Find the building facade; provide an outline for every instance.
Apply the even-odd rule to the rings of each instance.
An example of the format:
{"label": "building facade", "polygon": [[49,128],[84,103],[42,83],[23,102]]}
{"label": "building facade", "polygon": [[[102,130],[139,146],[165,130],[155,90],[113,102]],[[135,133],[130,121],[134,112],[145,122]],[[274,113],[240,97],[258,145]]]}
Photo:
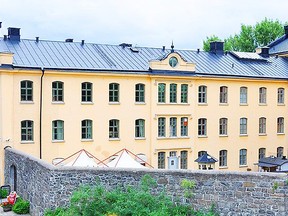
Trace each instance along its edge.
{"label": "building facade", "polygon": [[[287,121],[286,117],[288,102],[287,92],[288,64],[287,53],[278,51],[280,45],[287,43],[287,32],[281,39],[270,44],[270,49],[274,50],[269,56],[269,48],[263,48],[256,53],[224,52],[222,42],[212,42],[210,52],[174,49],[137,47],[125,43],[118,45],[103,45],[79,42],[69,39],[64,42],[20,39],[20,29],[8,28],[8,35],[0,39],[0,80],[1,114],[0,133],[2,147],[9,146],[23,151],[50,162],[56,158],[64,158],[84,148],[101,160],[125,147],[136,154],[145,154],[148,163],[156,168],[167,169],[203,169],[195,160],[206,153],[216,158],[215,169],[219,170],[257,171],[259,158],[272,155],[281,157],[287,154]],[[1,166],[3,171],[3,148],[1,148]]]}

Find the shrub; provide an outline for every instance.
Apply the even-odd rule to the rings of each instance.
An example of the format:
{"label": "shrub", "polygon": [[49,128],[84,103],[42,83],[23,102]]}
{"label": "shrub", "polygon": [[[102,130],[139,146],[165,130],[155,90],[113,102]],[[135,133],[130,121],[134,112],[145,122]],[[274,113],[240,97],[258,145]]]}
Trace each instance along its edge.
{"label": "shrub", "polygon": [[8,191],[4,189],[0,189],[0,198],[6,198],[8,195]]}
{"label": "shrub", "polygon": [[16,203],[13,205],[12,210],[14,212],[18,214],[25,214],[29,213],[30,208],[30,204],[29,201],[26,201],[21,198],[17,198]]}

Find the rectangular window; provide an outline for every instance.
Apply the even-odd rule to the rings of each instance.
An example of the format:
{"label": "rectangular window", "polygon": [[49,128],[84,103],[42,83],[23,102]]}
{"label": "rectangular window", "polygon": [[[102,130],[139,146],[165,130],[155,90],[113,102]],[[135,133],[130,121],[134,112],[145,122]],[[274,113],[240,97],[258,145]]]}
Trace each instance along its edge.
{"label": "rectangular window", "polygon": [[227,166],[227,150],[221,150],[219,154],[219,165],[220,167]]}
{"label": "rectangular window", "polygon": [[173,117],[171,117],[170,120],[170,137],[177,137],[177,118]]}
{"label": "rectangular window", "polygon": [[247,165],[247,150],[246,149],[242,149],[240,150],[239,161],[239,165]]}
{"label": "rectangular window", "polygon": [[205,118],[202,118],[198,119],[198,135],[201,136],[206,136],[207,134],[206,135],[207,127],[207,119]]}
{"label": "rectangular window", "polygon": [[199,86],[198,91],[198,103],[207,103],[207,87],[205,86]]}
{"label": "rectangular window", "polygon": [[144,138],[145,136],[145,120],[143,119],[137,119],[135,122],[135,137],[138,138]]}
{"label": "rectangular window", "polygon": [[82,128],[82,134],[81,138],[84,139],[92,139],[92,120],[83,120],[81,124]]}
{"label": "rectangular window", "polygon": [[160,118],[158,118],[158,137],[166,137],[166,118],[162,117]]}
{"label": "rectangular window", "polygon": [[52,140],[64,140],[64,121],[60,120],[56,120],[52,122]]}
{"label": "rectangular window", "polygon": [[283,157],[283,151],[284,151],[283,147],[278,147],[277,150],[277,157]]}
{"label": "rectangular window", "polygon": [[165,169],[165,152],[158,152],[158,169]]}
{"label": "rectangular window", "polygon": [[283,117],[279,117],[278,119],[277,117],[277,133],[281,133],[280,134],[284,133],[284,118]]}
{"label": "rectangular window", "polygon": [[240,104],[247,104],[247,87],[241,87],[240,90]]}
{"label": "rectangular window", "polygon": [[262,117],[260,118],[259,119],[259,134],[266,134],[266,118]]}
{"label": "rectangular window", "polygon": [[266,104],[266,91],[267,91],[265,87],[261,87],[260,89],[259,87],[259,103]]}
{"label": "rectangular window", "polygon": [[85,82],[81,84],[82,90],[82,102],[92,102],[92,83],[86,82]]}
{"label": "rectangular window", "polygon": [[110,83],[109,86],[109,102],[119,102],[119,84],[117,83]]}
{"label": "rectangular window", "polygon": [[186,84],[182,84],[181,87],[181,103],[188,103],[188,85]]}
{"label": "rectangular window", "polygon": [[228,103],[228,87],[224,86],[221,86],[220,89],[220,98],[219,102],[222,103]]}
{"label": "rectangular window", "polygon": [[175,83],[171,84],[170,85],[170,103],[177,103],[177,84],[173,84]]}
{"label": "rectangular window", "polygon": [[33,141],[33,121],[27,120],[23,121],[21,121],[21,141]]}
{"label": "rectangular window", "polygon": [[145,85],[143,84],[136,84],[135,87],[135,102],[145,102]]}
{"label": "rectangular window", "polygon": [[278,88],[278,92],[277,99],[278,104],[284,104],[284,92],[285,92],[284,88]]}
{"label": "rectangular window", "polygon": [[241,118],[240,121],[240,135],[247,135],[247,118]]}
{"label": "rectangular window", "polygon": [[188,165],[188,151],[181,151],[180,154],[180,169],[187,169]]}
{"label": "rectangular window", "polygon": [[64,83],[59,81],[56,81],[52,83],[52,101],[55,102],[63,102],[64,100],[64,93],[63,86],[64,88]]}
{"label": "rectangular window", "polygon": [[21,101],[33,101],[33,83],[32,81],[24,80],[26,81],[21,81],[21,90],[20,88],[21,94]]}
{"label": "rectangular window", "polygon": [[184,135],[185,137],[188,136],[188,118],[186,117],[182,117],[181,120],[181,134],[182,138]]}
{"label": "rectangular window", "polygon": [[158,103],[165,103],[166,101],[166,84],[164,83],[159,83],[158,86]]}
{"label": "rectangular window", "polygon": [[226,118],[221,118],[219,121],[219,135],[227,135],[227,131],[228,119]]}
{"label": "rectangular window", "polygon": [[264,148],[260,148],[259,150],[259,154],[258,159],[261,159],[265,157],[266,153],[266,149]]}
{"label": "rectangular window", "polygon": [[119,120],[113,119],[111,120],[109,120],[109,138],[119,138]]}

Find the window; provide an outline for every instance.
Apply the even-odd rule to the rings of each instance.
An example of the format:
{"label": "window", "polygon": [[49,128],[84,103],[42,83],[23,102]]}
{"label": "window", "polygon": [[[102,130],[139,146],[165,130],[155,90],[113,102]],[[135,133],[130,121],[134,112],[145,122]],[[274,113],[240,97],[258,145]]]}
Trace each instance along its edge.
{"label": "window", "polygon": [[221,150],[219,153],[219,165],[220,167],[227,166],[227,150]]}
{"label": "window", "polygon": [[181,151],[180,154],[180,169],[187,169],[188,165],[187,162],[188,164],[188,151]]}
{"label": "window", "polygon": [[259,154],[258,158],[261,159],[265,157],[266,153],[266,149],[264,148],[260,148],[259,150]]}
{"label": "window", "polygon": [[282,147],[278,147],[277,150],[277,157],[283,157],[283,152],[284,148]]}
{"label": "window", "polygon": [[240,87],[240,104],[247,104],[247,87]]}
{"label": "window", "polygon": [[219,135],[227,135],[227,131],[228,119],[226,118],[220,118],[219,121]]}
{"label": "window", "polygon": [[56,120],[52,122],[52,140],[64,140],[64,121],[60,120]]}
{"label": "window", "polygon": [[188,103],[188,85],[186,84],[181,84],[181,103]]}
{"label": "window", "polygon": [[228,87],[224,86],[221,86],[220,89],[220,103],[228,103]]}
{"label": "window", "polygon": [[113,120],[109,120],[109,138],[119,138],[119,120],[115,119],[111,119]]}
{"label": "window", "polygon": [[260,118],[259,119],[259,134],[266,134],[266,118],[262,117]]}
{"label": "window", "polygon": [[143,84],[136,84],[135,87],[135,102],[145,102],[145,85]]}
{"label": "window", "polygon": [[247,165],[247,150],[246,149],[242,149],[240,150],[239,159],[239,164],[242,165]]}
{"label": "window", "polygon": [[181,136],[188,136],[188,118],[186,117],[182,117],[181,120]]}
{"label": "window", "polygon": [[201,136],[206,136],[207,128],[207,119],[205,118],[202,118],[198,119],[198,135]]}
{"label": "window", "polygon": [[205,86],[199,86],[198,91],[198,103],[207,103],[207,87]]}
{"label": "window", "polygon": [[165,169],[165,152],[159,152],[158,155],[158,169]]}
{"label": "window", "polygon": [[158,103],[165,103],[166,101],[166,84],[164,83],[159,83],[158,86]]}
{"label": "window", "polygon": [[92,102],[92,83],[87,82],[83,82],[81,85],[82,89],[82,102]]}
{"label": "window", "polygon": [[21,81],[21,101],[33,101],[33,83],[32,81],[24,80],[26,81]]}
{"label": "window", "polygon": [[145,120],[143,119],[139,119],[135,120],[135,137],[138,138],[144,138],[145,136]]}
{"label": "window", "polygon": [[84,139],[92,139],[92,120],[91,120],[85,119],[87,120],[83,120],[81,123],[81,127],[82,133],[81,138]]}
{"label": "window", "polygon": [[63,91],[64,83],[59,81],[54,81],[56,82],[52,82],[52,101],[55,102],[63,102],[64,100],[64,93]]}
{"label": "window", "polygon": [[169,154],[170,157],[176,157],[177,156],[177,152],[175,151],[170,151]]}
{"label": "window", "polygon": [[278,119],[277,117],[277,133],[284,133],[284,118],[283,117],[279,117]]}
{"label": "window", "polygon": [[247,118],[241,118],[240,121],[240,135],[247,135]]}
{"label": "window", "polygon": [[119,84],[117,83],[110,83],[109,86],[109,102],[119,102]]}
{"label": "window", "polygon": [[260,89],[259,87],[259,103],[266,104],[266,88],[265,87],[261,87]]}
{"label": "window", "polygon": [[177,118],[173,117],[171,117],[170,120],[170,137],[177,137]]}
{"label": "window", "polygon": [[25,121],[21,121],[21,141],[33,141],[33,121],[29,120],[23,120]]}
{"label": "window", "polygon": [[199,151],[198,154],[198,158],[204,155],[205,154],[207,154],[207,151]]}
{"label": "window", "polygon": [[177,103],[177,84],[172,83],[171,85],[170,83],[170,103]]}
{"label": "window", "polygon": [[278,92],[277,99],[278,104],[284,104],[284,90],[285,92],[284,88],[278,88]]}
{"label": "window", "polygon": [[166,118],[162,117],[160,118],[158,118],[158,137],[165,137],[166,135]]}

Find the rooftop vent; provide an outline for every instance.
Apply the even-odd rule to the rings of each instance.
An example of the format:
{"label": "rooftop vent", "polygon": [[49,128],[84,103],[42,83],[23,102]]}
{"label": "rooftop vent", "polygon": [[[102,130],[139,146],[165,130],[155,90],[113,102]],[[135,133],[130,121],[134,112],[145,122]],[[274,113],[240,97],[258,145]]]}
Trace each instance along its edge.
{"label": "rooftop vent", "polygon": [[38,44],[39,40],[39,37],[36,37],[36,41]]}
{"label": "rooftop vent", "polygon": [[81,43],[82,47],[84,45],[85,41],[86,40],[82,40]]}
{"label": "rooftop vent", "polygon": [[134,52],[138,53],[140,51],[135,47],[130,47],[130,49],[133,53]]}
{"label": "rooftop vent", "polygon": [[287,35],[288,37],[288,25],[286,25],[285,27],[284,25],[285,35]]}
{"label": "rooftop vent", "polygon": [[20,28],[9,27],[8,30],[8,39],[12,40],[13,41],[20,41]]}
{"label": "rooftop vent", "polygon": [[64,41],[66,42],[73,42],[73,39],[69,38]]}
{"label": "rooftop vent", "polygon": [[212,41],[214,42],[210,42],[210,52],[214,53],[215,54],[224,54],[224,42],[218,41]]}
{"label": "rooftop vent", "polygon": [[125,43],[122,43],[118,45],[121,46],[123,48],[128,47],[132,47],[132,44]]}
{"label": "rooftop vent", "polygon": [[265,46],[266,47],[260,47],[256,49],[256,53],[262,56],[263,57],[269,57],[269,47]]}
{"label": "rooftop vent", "polygon": [[0,22],[0,29],[2,26],[2,22]]}

